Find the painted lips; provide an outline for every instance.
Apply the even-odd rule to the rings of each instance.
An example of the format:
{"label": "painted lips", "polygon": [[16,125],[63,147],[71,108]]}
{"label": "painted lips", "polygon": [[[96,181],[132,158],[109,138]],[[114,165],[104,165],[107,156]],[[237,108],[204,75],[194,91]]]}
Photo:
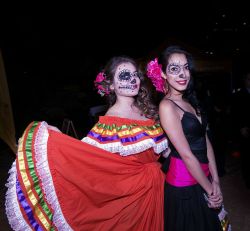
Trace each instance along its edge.
{"label": "painted lips", "polygon": [[128,89],[133,90],[137,89],[138,85],[136,84],[134,85],[130,85],[120,86],[119,89]]}
{"label": "painted lips", "polygon": [[180,81],[175,81],[179,84],[182,85],[186,85],[187,81],[188,80],[182,80]]}

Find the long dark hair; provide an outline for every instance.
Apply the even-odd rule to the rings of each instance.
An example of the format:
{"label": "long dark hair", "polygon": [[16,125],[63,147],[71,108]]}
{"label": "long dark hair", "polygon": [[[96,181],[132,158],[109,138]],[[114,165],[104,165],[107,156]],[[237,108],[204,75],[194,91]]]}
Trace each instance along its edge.
{"label": "long dark hair", "polygon": [[[159,58],[159,62],[162,66],[162,70],[165,74],[166,70],[166,69],[169,63],[169,58],[170,58],[172,54],[183,54],[186,56],[190,72],[191,76],[190,80],[188,84],[187,88],[183,94],[182,98],[189,102],[195,110],[197,115],[199,115],[204,112],[202,110],[202,109],[198,100],[194,89],[194,81],[193,77],[194,73],[194,67],[193,58],[191,54],[179,46],[169,46],[164,50]],[[167,82],[166,80],[166,84],[168,84]]]}
{"label": "long dark hair", "polygon": [[106,95],[107,101],[109,105],[109,107],[113,106],[115,103],[117,98],[115,92],[110,90],[110,86],[113,82],[115,73],[118,66],[123,63],[130,63],[135,67],[138,72],[140,79],[140,88],[138,93],[139,94],[134,97],[135,99],[134,104],[147,118],[151,118],[157,120],[158,120],[158,112],[156,106],[152,103],[150,91],[149,90],[146,83],[145,78],[142,72],[139,67],[139,64],[133,59],[127,56],[117,56],[110,59],[104,68],[103,71],[105,74],[106,78],[105,83],[105,87],[109,90],[110,94]]}

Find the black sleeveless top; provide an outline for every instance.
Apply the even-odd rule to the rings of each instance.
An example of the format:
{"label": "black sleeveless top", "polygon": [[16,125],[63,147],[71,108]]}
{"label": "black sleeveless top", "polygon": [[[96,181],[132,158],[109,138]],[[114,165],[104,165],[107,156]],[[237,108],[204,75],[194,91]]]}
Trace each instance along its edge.
{"label": "black sleeveless top", "polygon": [[[207,155],[206,136],[206,132],[207,120],[205,116],[201,115],[201,123],[199,120],[194,114],[187,111],[186,111],[182,108],[176,103],[172,100],[168,99],[184,112],[181,122],[184,134],[189,144],[191,150],[198,160],[202,163],[208,163]],[[181,159],[181,157],[173,145],[169,141],[169,146],[171,150],[170,156],[173,156]]]}

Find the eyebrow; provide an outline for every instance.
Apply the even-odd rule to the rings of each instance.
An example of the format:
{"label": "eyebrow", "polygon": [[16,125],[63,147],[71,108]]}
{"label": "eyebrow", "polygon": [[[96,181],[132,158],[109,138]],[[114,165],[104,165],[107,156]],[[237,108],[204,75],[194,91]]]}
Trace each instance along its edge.
{"label": "eyebrow", "polygon": [[175,63],[174,62],[172,63],[167,64],[169,65],[182,66],[188,65],[188,62],[182,65],[183,64]]}

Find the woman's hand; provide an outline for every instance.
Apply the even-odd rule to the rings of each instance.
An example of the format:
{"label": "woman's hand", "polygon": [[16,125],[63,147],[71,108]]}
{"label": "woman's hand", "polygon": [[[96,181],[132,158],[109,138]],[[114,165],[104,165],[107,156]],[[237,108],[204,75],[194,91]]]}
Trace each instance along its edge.
{"label": "woman's hand", "polygon": [[217,208],[221,207],[223,200],[223,198],[220,187],[219,182],[215,181],[213,181],[212,184],[212,193],[208,195],[208,206],[211,208]]}
{"label": "woman's hand", "polygon": [[220,187],[219,182],[218,182],[214,180],[212,182],[212,191],[213,189],[212,194],[215,195],[222,195],[222,193]]}

